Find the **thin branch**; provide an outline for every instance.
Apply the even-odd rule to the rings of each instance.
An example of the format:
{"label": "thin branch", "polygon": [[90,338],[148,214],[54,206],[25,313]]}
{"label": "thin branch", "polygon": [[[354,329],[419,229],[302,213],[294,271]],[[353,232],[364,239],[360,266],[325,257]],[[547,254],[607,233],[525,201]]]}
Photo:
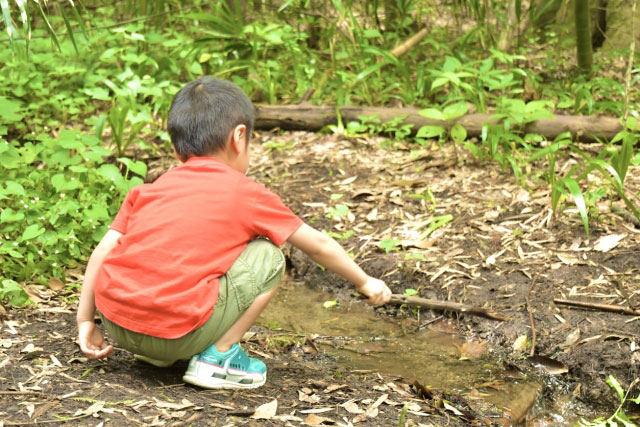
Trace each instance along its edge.
{"label": "thin branch", "polygon": [[448,311],[469,314],[502,321],[509,320],[509,318],[490,309],[481,308],[459,303],[428,299],[412,296],[408,296],[397,294],[392,294],[390,303],[398,305],[406,304],[435,310]]}
{"label": "thin branch", "polygon": [[528,292],[525,298],[526,306],[527,311],[529,316],[530,326],[532,333],[532,343],[530,352],[530,356],[535,356],[535,351],[537,336],[533,315],[530,306],[529,297],[540,275],[539,271],[533,279],[531,284],[528,290]]}
{"label": "thin branch", "polygon": [[553,299],[554,303],[562,305],[584,308],[588,308],[596,310],[636,316],[640,316],[640,310],[635,310],[623,306],[611,304],[593,303],[587,302],[559,299]]}

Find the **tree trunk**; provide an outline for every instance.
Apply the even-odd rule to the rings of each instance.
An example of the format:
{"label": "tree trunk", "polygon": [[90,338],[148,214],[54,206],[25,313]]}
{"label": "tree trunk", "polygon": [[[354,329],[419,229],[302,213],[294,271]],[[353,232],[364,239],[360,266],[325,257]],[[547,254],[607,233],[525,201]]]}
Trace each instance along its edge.
{"label": "tree trunk", "polygon": [[[277,128],[289,130],[301,130],[316,131],[328,125],[337,123],[336,108],[304,104],[300,105],[257,105],[256,129],[270,129]],[[622,129],[617,118],[597,116],[578,116],[556,115],[553,120],[539,120],[528,124],[520,131],[540,134],[551,141],[560,133],[568,131],[581,140],[587,142],[593,142],[597,139],[610,140]],[[467,131],[468,137],[476,137],[481,135],[483,124],[488,123],[498,123],[497,119],[492,119],[490,114],[470,114],[462,117],[451,123],[426,118],[419,115],[419,110],[414,108],[391,108],[347,106],[340,108],[341,119],[345,123],[349,121],[358,121],[360,116],[377,116],[383,123],[401,116],[407,116],[403,124],[413,124],[412,133],[415,134],[420,127],[426,125],[438,125],[449,129],[456,123],[460,123]]]}
{"label": "tree trunk", "polygon": [[592,46],[590,20],[589,0],[574,0],[575,8],[576,38],[577,56],[579,69],[584,74],[588,74],[591,72],[592,62]]}

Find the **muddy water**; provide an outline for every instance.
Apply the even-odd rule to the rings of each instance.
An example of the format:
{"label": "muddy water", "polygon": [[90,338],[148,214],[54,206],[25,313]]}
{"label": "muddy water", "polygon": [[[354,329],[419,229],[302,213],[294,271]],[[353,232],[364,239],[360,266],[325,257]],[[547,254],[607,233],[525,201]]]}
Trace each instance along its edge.
{"label": "muddy water", "polygon": [[324,301],[333,300],[332,296],[292,282],[288,282],[282,285],[276,297],[261,316],[259,323],[272,329],[283,332],[282,339],[287,340],[293,336],[308,337],[327,354],[336,356],[339,364],[346,369],[367,370],[402,376],[411,382],[416,381],[430,389],[444,390],[464,395],[480,409],[494,405],[505,411],[512,420],[521,421],[527,418],[527,425],[538,426],[571,425],[582,416],[594,417],[587,408],[573,406],[570,397],[558,394],[546,402],[540,397],[544,382],[510,367],[505,368],[493,358],[487,345],[481,342],[465,340],[456,332],[456,328],[446,321],[429,323],[377,317],[366,303],[354,300],[328,309],[323,307]]}

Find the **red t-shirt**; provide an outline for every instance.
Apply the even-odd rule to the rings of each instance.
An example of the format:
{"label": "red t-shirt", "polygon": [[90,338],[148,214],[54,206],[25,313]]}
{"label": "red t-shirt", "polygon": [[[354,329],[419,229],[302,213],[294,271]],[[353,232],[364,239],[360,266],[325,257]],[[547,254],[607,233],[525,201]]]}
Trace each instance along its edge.
{"label": "red t-shirt", "polygon": [[275,245],[282,245],[302,224],[302,220],[283,204],[279,197],[263,186],[221,162],[209,157],[195,157],[163,175],[152,184],[144,184],[131,189],[110,228],[123,234],[117,244],[105,258],[95,282],[95,304],[106,318],[127,329],[144,334],[167,339],[179,338],[203,325],[210,317],[218,297],[220,276],[226,273],[250,241],[260,236],[269,238]]}

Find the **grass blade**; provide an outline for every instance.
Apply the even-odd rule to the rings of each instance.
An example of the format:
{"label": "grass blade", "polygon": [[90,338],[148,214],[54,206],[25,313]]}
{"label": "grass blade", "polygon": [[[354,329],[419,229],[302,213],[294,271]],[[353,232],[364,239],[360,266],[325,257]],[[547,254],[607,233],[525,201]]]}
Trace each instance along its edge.
{"label": "grass blade", "polygon": [[59,9],[64,22],[67,29],[68,34],[76,52],[76,54],[80,54],[78,49],[73,31],[67,15],[64,9],[64,5],[59,5]]}
{"label": "grass blade", "polygon": [[8,35],[11,46],[13,48],[14,39],[14,35],[16,32],[16,30],[12,23],[8,2],[7,0],[0,0],[0,8],[2,12],[3,18]]}
{"label": "grass blade", "polygon": [[583,223],[587,236],[589,236],[589,229],[587,209],[582,192],[578,184],[574,179],[570,178],[563,178],[561,181],[571,194],[576,205],[582,218]]}
{"label": "grass blade", "polygon": [[42,7],[39,0],[33,0],[41,17],[45,24],[45,27],[50,36],[54,43],[57,47],[59,51],[62,51],[56,35],[47,17],[47,16]]}
{"label": "grass blade", "polygon": [[73,1],[74,0],[69,0],[69,4],[70,3],[75,16],[78,23],[87,42],[89,41],[89,38],[87,30],[83,20],[78,10]]}

